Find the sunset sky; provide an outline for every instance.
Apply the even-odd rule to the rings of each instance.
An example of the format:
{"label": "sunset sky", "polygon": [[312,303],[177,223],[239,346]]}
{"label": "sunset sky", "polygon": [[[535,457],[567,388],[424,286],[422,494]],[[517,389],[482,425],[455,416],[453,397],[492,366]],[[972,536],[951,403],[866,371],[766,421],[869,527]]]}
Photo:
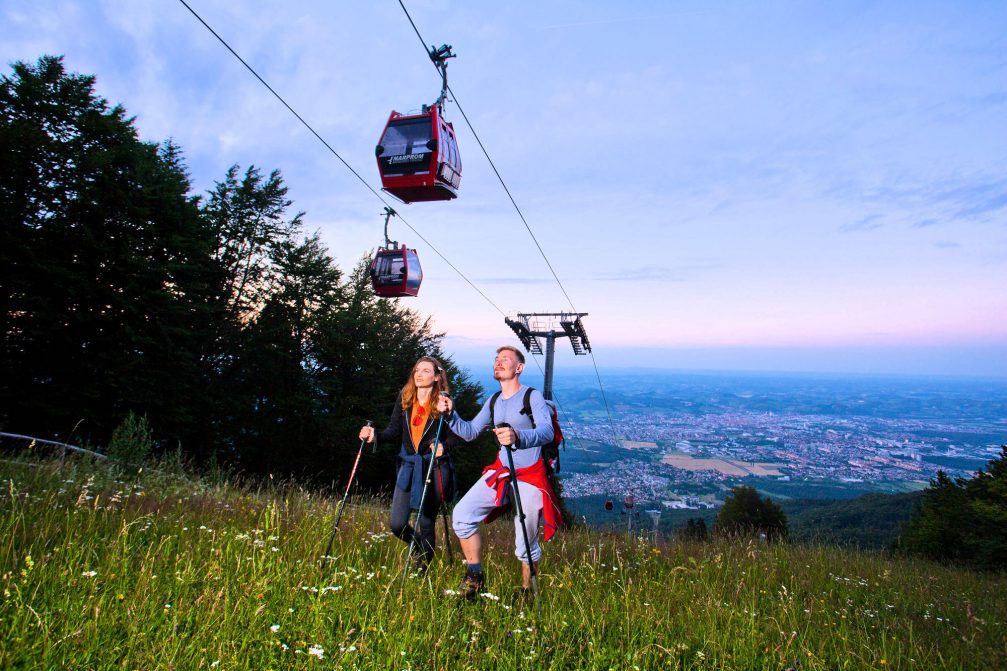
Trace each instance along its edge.
{"label": "sunset sky", "polygon": [[[501,312],[583,311],[596,358],[576,357],[561,345],[560,366],[853,372],[1007,376],[1007,4],[1000,2],[483,2],[403,1],[428,45],[452,44],[449,83],[568,294],[564,295],[454,103],[445,112],[457,130],[464,167],[459,199],[449,203],[393,204],[420,235],[393,220],[391,236],[418,248],[426,275],[420,297],[409,302],[448,335],[445,348],[462,363],[488,366],[494,345],[514,341]],[[345,271],[382,241],[382,203],[260,84],[178,0],[58,2],[46,0],[5,0],[0,7],[0,51],[5,63],[63,53],[68,70],[96,75],[99,95],[125,106],[145,140],[174,139],[184,150],[196,193],[206,193],[232,164],[281,170],[295,205]],[[398,1],[188,2],[373,188],[380,188],[373,150],[390,111],[408,112],[436,99],[441,84]],[[485,294],[480,296],[439,254]]]}

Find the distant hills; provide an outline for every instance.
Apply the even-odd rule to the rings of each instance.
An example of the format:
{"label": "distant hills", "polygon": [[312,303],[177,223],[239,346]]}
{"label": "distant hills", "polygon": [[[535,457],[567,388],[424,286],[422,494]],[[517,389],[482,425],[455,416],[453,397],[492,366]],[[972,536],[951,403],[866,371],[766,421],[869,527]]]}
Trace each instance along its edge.
{"label": "distant hills", "polygon": [[898,536],[901,526],[917,508],[922,497],[922,491],[891,494],[868,493],[852,499],[835,501],[797,500],[780,502],[788,518],[791,541],[836,545],[879,550],[891,548]]}

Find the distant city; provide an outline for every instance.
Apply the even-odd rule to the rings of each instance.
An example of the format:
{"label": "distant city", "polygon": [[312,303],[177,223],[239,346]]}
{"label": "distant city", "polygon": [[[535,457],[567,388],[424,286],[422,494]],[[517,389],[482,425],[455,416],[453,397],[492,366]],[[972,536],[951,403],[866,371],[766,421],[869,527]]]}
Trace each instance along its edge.
{"label": "distant city", "polygon": [[1000,453],[1000,445],[1007,442],[1007,381],[989,380],[882,378],[826,376],[631,372],[604,377],[607,409],[596,384],[589,378],[557,379],[556,394],[569,447],[562,455],[560,475],[566,499],[593,497],[621,500],[628,496],[650,508],[699,510],[719,505],[732,487],[743,482],[777,498],[836,499],[872,491],[895,492],[922,489],[941,469],[953,476],[968,477]]}

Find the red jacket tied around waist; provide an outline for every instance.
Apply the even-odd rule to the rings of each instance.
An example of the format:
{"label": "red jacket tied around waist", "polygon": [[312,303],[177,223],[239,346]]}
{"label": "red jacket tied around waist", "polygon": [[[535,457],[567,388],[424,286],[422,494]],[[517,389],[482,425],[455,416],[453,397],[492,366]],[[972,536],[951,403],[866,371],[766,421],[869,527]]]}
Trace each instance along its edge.
{"label": "red jacket tied around waist", "polygon": [[[548,480],[546,466],[540,458],[536,463],[529,467],[516,469],[515,475],[519,481],[536,487],[541,491],[543,500],[544,538],[548,542],[562,524],[562,514],[557,504],[555,494]],[[490,523],[507,509],[503,503],[510,481],[511,471],[501,463],[498,455],[496,461],[483,470],[483,476],[492,471],[493,475],[483,481],[491,488],[495,490],[497,507],[485,517],[484,523]]]}

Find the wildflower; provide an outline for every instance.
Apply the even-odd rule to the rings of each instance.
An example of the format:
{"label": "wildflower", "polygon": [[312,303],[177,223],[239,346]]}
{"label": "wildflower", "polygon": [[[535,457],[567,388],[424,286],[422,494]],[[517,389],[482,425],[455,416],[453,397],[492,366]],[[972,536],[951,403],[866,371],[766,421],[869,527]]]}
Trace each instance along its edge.
{"label": "wildflower", "polygon": [[489,592],[484,592],[479,595],[494,601],[499,601],[500,597],[493,594]]}
{"label": "wildflower", "polygon": [[164,609],[167,610],[171,608],[171,604],[169,603],[165,603],[164,605]]}
{"label": "wildflower", "polygon": [[316,644],[311,646],[308,651],[309,655],[317,657],[319,659],[323,659],[324,655],[324,649],[320,646]]}
{"label": "wildflower", "polygon": [[87,577],[93,577],[97,575],[97,572],[93,570],[83,571],[82,576]]}
{"label": "wildflower", "polygon": [[270,626],[271,631],[274,633],[278,632],[280,629],[280,625],[278,624],[274,624]]}

